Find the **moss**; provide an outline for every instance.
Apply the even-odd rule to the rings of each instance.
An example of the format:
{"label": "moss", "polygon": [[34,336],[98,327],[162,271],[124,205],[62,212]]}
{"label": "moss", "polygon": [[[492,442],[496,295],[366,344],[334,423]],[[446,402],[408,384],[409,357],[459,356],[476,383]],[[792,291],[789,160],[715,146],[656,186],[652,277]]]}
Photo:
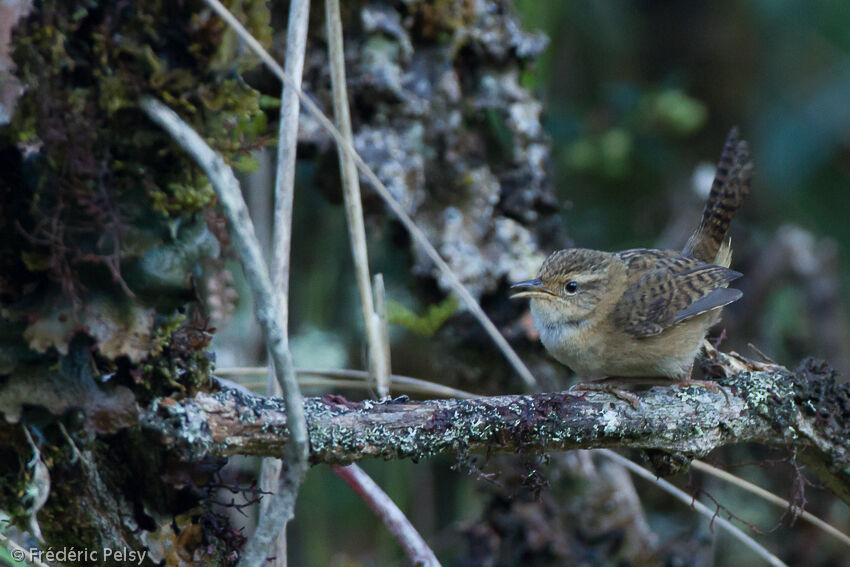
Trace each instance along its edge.
{"label": "moss", "polygon": [[183,326],[186,321],[186,316],[180,313],[176,313],[170,317],[164,318],[158,322],[156,329],[153,336],[154,346],[152,353],[156,357],[172,342],[174,334]]}
{"label": "moss", "polygon": [[[9,517],[9,523],[27,530],[29,518],[24,502],[31,478],[26,468],[19,462],[18,471],[7,470],[0,478],[0,507]],[[7,466],[19,460],[11,455],[12,460],[8,462]]]}
{"label": "moss", "polygon": [[[4,138],[26,151],[26,175],[18,179],[26,186],[7,188],[26,202],[27,217],[17,219],[29,237],[19,251],[26,270],[46,271],[51,278],[70,282],[64,289],[73,301],[82,297],[81,273],[114,252],[124,253],[121,238],[124,229],[145,221],[151,209],[166,218],[178,218],[207,208],[216,203],[213,190],[193,162],[136,108],[140,95],[149,94],[171,105],[231,161],[252,165],[242,157],[257,145],[266,123],[258,92],[232,74],[255,64],[255,59],[237,47],[231,31],[199,1],[175,3],[162,1],[129,6],[96,1],[75,4],[49,0],[16,28],[14,60],[26,93],[20,98]],[[264,1],[239,0],[228,3],[253,32],[266,42],[270,39],[269,13]],[[73,223],[74,230],[62,230]]]}
{"label": "moss", "polygon": [[[23,90],[8,125],[0,128],[0,160],[4,165],[0,181],[0,236],[6,244],[0,251],[0,303],[5,342],[0,352],[0,373],[20,372],[20,360],[57,361],[73,339],[86,333],[94,338],[86,344],[84,362],[98,372],[116,372],[112,380],[133,386],[140,402],[162,393],[208,387],[211,362],[206,352],[212,330],[198,311],[192,281],[201,263],[219,254],[219,244],[206,228],[206,215],[216,204],[215,194],[197,165],[137,108],[140,97],[148,94],[170,105],[231,163],[250,168],[250,152],[265,141],[267,121],[257,91],[237,76],[258,62],[236,42],[234,34],[201,0],[119,3],[102,0],[43,0],[15,27],[12,54]],[[49,503],[39,514],[39,522],[51,545],[98,548],[115,536],[112,519],[85,508],[94,504],[133,516],[119,507],[140,497],[132,488],[115,485],[116,479],[103,479],[104,486],[87,485],[95,475],[81,473],[81,463],[71,463],[69,443],[55,431],[50,443],[39,444],[53,480]],[[30,483],[26,446],[18,439],[6,446],[0,477],[0,505],[20,527],[26,528],[26,491]],[[257,38],[270,42],[269,9],[264,0],[230,0],[227,4]],[[36,350],[26,331],[51,328],[50,343]],[[128,356],[122,337],[131,342],[137,335],[146,337],[139,356]],[[110,449],[91,441],[80,445],[96,459],[108,457]],[[132,336],[120,322],[138,313]],[[115,463],[102,467],[97,470],[119,470]]]}
{"label": "moss", "polygon": [[457,30],[466,27],[474,20],[476,13],[474,1],[464,0],[460,2],[453,0],[436,0],[432,2],[424,2],[418,7],[420,22],[420,30],[424,39],[444,41]]}
{"label": "moss", "polygon": [[197,389],[209,389],[211,385],[212,362],[206,351],[214,329],[208,327],[208,321],[196,314],[191,320],[180,314],[176,314],[169,317],[162,317],[157,320],[154,335],[155,347],[151,354],[140,366],[140,397],[142,402],[147,403],[155,396],[175,393],[190,394]]}
{"label": "moss", "polygon": [[[176,237],[174,226],[195,216],[194,226],[205,227],[202,214],[217,202],[210,184],[191,159],[136,107],[141,95],[151,95],[168,103],[233,164],[251,169],[250,151],[263,141],[267,123],[258,92],[234,74],[256,64],[256,59],[238,46],[232,31],[200,0],[176,3],[160,0],[131,6],[96,0],[74,3],[46,0],[14,30],[16,73],[24,88],[9,125],[0,131],[0,152],[7,167],[0,181],[0,193],[8,197],[0,214],[0,237],[11,245],[0,256],[0,296],[9,319],[31,317],[24,308],[46,289],[61,287],[62,313],[81,314],[80,308],[106,295],[123,294],[134,309],[156,307],[171,322],[174,310],[195,299],[190,278],[199,261],[218,254],[218,247],[200,243],[193,233]],[[226,3],[261,41],[270,42],[269,9],[261,0],[233,0]],[[162,339],[174,330],[168,327],[152,345],[151,356],[164,355]],[[152,263],[160,276],[153,281],[151,271],[137,270]],[[178,299],[167,306],[161,301],[169,293]],[[88,322],[79,320],[67,324],[84,329]],[[169,364],[153,364],[161,369]]]}
{"label": "moss", "polygon": [[64,475],[60,478],[53,478],[51,486],[51,501],[39,514],[38,518],[40,526],[45,537],[51,544],[55,548],[66,546],[80,548],[86,547],[93,548],[100,547],[101,537],[96,521],[92,521],[97,517],[96,512],[84,519],[79,516],[85,512],[74,506],[87,491],[84,485],[82,476],[76,478]]}

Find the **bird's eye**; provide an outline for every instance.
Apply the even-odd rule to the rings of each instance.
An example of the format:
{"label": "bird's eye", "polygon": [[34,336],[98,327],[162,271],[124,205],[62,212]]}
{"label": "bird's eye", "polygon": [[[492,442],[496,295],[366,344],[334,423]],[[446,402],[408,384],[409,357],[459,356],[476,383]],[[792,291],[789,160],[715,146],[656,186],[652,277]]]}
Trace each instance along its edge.
{"label": "bird's eye", "polygon": [[571,295],[576,293],[578,289],[578,284],[574,281],[570,281],[570,282],[566,284],[564,289],[567,294]]}

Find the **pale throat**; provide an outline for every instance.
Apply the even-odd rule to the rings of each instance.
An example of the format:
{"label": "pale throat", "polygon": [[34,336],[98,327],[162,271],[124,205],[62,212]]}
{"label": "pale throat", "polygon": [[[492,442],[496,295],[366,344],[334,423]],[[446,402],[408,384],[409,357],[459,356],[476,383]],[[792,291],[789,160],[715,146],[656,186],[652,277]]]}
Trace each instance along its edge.
{"label": "pale throat", "polygon": [[530,304],[530,311],[535,327],[540,335],[541,342],[549,349],[558,349],[576,341],[581,333],[593,325],[592,319],[572,320],[565,316],[557,306],[552,305],[553,301],[547,300],[531,299]]}

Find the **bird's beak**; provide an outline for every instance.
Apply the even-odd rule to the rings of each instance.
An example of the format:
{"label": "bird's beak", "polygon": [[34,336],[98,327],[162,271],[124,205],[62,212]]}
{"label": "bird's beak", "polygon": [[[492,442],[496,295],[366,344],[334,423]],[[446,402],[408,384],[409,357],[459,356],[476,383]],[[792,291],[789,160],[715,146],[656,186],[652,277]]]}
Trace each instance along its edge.
{"label": "bird's beak", "polygon": [[511,299],[525,298],[529,297],[553,296],[557,295],[544,286],[540,278],[537,278],[525,281],[514,284],[510,286],[509,290],[518,290],[511,294]]}

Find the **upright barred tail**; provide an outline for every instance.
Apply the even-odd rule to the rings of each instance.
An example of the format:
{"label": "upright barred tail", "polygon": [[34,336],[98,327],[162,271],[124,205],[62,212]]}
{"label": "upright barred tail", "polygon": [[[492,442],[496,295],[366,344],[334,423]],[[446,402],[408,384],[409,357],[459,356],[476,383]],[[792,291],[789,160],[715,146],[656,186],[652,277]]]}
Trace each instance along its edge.
{"label": "upright barred tail", "polygon": [[731,256],[730,244],[723,245],[726,240],[729,225],[745,197],[749,192],[752,173],[752,163],[749,159],[748,143],[739,139],[738,127],[733,127],[728,136],[721,155],[708,199],[705,206],[702,219],[699,226],[689,240],[683,252],[707,263],[716,263],[727,266]]}

